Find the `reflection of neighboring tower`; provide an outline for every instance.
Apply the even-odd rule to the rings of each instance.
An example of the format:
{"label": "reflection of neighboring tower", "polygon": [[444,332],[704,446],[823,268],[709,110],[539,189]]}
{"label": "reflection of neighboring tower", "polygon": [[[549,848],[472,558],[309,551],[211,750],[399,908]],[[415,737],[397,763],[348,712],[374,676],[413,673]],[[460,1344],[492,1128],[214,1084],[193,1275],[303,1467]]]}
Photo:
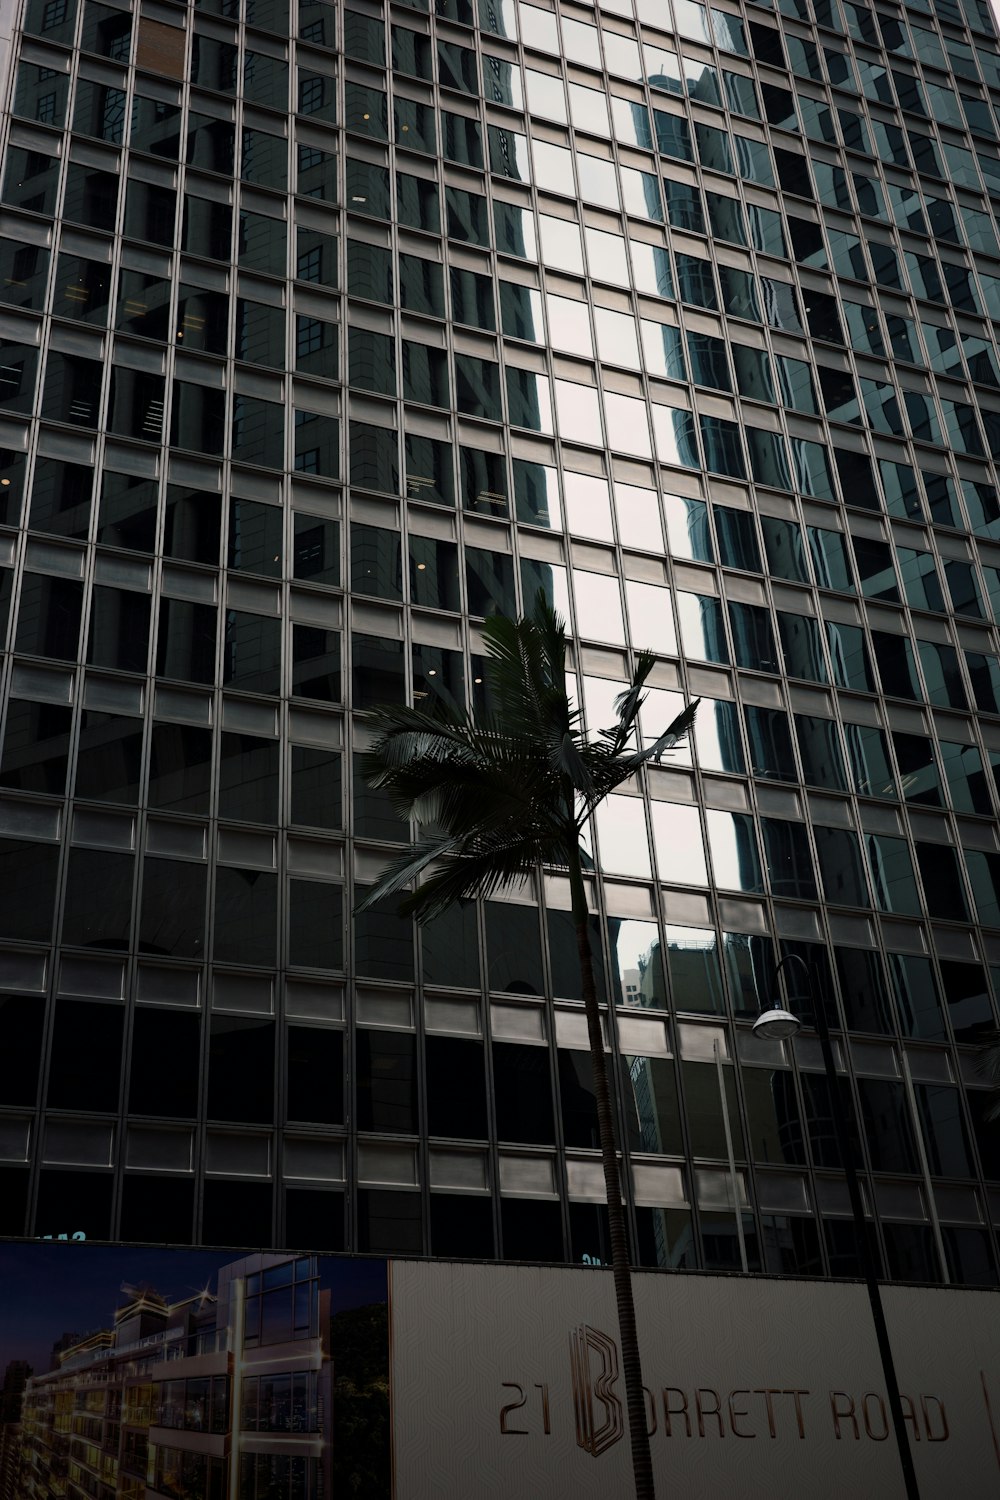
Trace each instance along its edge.
{"label": "reflection of neighboring tower", "polygon": [[18,1492],[22,1431],[22,1398],[27,1381],[33,1373],[32,1367],[24,1360],[12,1360],[7,1364],[0,1393],[0,1500],[14,1500]]}

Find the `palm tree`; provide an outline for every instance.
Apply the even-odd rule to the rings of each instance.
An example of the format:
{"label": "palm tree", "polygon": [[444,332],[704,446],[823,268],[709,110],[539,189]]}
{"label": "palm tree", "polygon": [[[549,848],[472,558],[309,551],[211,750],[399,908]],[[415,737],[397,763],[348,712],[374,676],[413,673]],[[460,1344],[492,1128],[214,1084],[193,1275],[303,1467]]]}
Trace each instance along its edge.
{"label": "palm tree", "polygon": [[366,716],[376,739],[363,758],[362,771],[370,786],[387,790],[399,815],[419,824],[417,840],[385,872],[357,909],[362,910],[384,897],[412,886],[398,909],[420,922],[434,918],[456,901],[484,898],[525,881],[542,864],[568,869],[579,961],[581,989],[586,1011],[609,1220],[611,1251],[637,1500],[655,1500],[622,1196],[601,1021],[588,930],[588,909],[581,838],[594,811],[610,793],[681,740],[691,726],[698,703],[691,704],[647,749],[632,741],[654,655],[640,653],[631,682],[616,701],[617,723],[588,740],[566,688],[566,639],[564,626],[540,592],[531,617],[514,620],[498,614],[485,622],[486,674],[494,708],[483,715],[447,709],[433,715],[397,705],[374,710]]}

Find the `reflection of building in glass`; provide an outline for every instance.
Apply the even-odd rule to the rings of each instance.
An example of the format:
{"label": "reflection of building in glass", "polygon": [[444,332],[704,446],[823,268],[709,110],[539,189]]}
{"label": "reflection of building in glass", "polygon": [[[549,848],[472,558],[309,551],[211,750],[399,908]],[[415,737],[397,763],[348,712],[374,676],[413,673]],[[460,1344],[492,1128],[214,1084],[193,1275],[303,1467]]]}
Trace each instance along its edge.
{"label": "reflection of building in glass", "polygon": [[329,1292],[321,1291],[317,1258],[254,1255],[220,1269],[215,1295],[206,1291],[169,1306],[152,1287],[123,1286],[127,1300],[116,1312],[113,1325],[61,1350],[54,1370],[28,1379],[23,1391],[23,1437],[19,1474],[9,1500],[50,1500],[54,1496],[130,1500],[224,1500],[235,1492],[244,1500],[317,1500],[332,1493],[331,1444],[333,1353],[331,1349]]}

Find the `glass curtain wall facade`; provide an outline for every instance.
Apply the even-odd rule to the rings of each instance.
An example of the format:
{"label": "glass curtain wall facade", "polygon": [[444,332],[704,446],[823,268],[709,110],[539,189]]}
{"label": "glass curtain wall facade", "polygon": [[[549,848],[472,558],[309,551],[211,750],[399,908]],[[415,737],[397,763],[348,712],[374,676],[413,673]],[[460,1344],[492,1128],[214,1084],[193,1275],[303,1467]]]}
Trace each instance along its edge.
{"label": "glass curtain wall facade", "polygon": [[[541,587],[571,622],[575,692],[599,729],[639,647],[658,653],[641,731],[653,737],[686,699],[703,699],[692,744],[608,804],[594,828],[593,944],[618,1022],[610,1037],[636,1256],[643,1265],[824,1274],[856,1272],[848,1204],[829,1121],[849,1095],[863,1125],[858,1151],[885,1275],[900,1280],[995,1284],[1000,1152],[977,1059],[1000,995],[1000,497],[999,46],[985,0],[917,4],[663,0],[435,0],[214,0],[202,5],[25,0],[10,38],[0,202],[0,589],[4,624],[0,761],[0,1212],[3,1233],[549,1260],[606,1259],[603,1188],[567,887],[556,873],[514,899],[458,909],[418,934],[387,910],[350,914],[407,830],[358,777],[359,712],[379,701],[482,702],[481,618],[527,607]],[[749,1025],[784,952],[805,957],[826,999],[843,1070],[833,1097],[811,1032],[789,1045],[756,1041]]]}

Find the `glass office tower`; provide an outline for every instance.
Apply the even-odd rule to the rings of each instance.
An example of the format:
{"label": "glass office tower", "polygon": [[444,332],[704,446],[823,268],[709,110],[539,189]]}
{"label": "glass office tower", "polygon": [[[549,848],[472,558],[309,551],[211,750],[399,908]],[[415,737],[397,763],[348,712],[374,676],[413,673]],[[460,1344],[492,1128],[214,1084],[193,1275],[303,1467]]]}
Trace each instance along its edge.
{"label": "glass office tower", "polygon": [[[350,914],[408,830],[357,775],[371,704],[483,702],[482,617],[525,608],[541,588],[571,622],[574,684],[591,729],[602,727],[639,647],[658,653],[641,732],[652,737],[688,698],[702,698],[693,743],[610,801],[593,829],[593,943],[617,1025],[609,1030],[636,1256],[642,1265],[836,1275],[858,1268],[830,1118],[851,1096],[863,1129],[857,1147],[885,1274],[901,1281],[995,1283],[1000,1141],[978,1059],[1000,999],[1000,498],[1000,369],[992,319],[1000,320],[1000,44],[985,2],[716,1],[322,0],[27,0],[8,8],[0,227],[0,552],[4,630],[0,756],[0,1216],[4,1233],[578,1262],[607,1258],[593,1098],[566,883],[556,871],[507,900],[461,908],[417,934],[389,909]],[[805,957],[838,1039],[839,1093],[828,1088],[814,1035],[768,1044],[749,1031],[780,955]],[[815,994],[790,995],[808,1021]]]}

